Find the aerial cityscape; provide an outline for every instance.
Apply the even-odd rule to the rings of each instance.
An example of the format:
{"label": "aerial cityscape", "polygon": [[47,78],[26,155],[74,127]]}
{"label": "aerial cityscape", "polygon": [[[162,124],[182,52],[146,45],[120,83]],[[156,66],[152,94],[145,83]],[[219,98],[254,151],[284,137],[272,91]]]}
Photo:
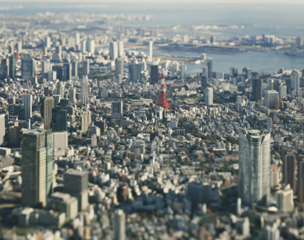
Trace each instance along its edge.
{"label": "aerial cityscape", "polygon": [[[0,3],[0,238],[4,240],[127,240],[131,239],[150,240],[229,240],[252,239],[263,240],[304,239],[304,19],[298,19],[297,26],[290,12],[280,21],[273,15],[292,8],[296,19],[304,5],[264,6],[263,11],[255,5],[231,5],[178,4],[158,14],[152,2],[136,6],[140,2],[90,3],[34,2]],[[203,17],[193,17],[197,11],[204,11]],[[177,16],[184,9],[187,17]],[[254,20],[260,10],[260,19]]]}

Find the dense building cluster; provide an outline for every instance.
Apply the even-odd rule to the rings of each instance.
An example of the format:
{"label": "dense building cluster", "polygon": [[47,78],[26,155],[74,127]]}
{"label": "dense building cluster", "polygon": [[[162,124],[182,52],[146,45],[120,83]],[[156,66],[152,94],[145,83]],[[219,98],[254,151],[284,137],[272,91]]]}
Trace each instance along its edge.
{"label": "dense building cluster", "polygon": [[[304,70],[280,70],[274,73],[254,72],[248,67],[243,67],[241,74],[236,67],[231,67],[226,73],[214,72],[212,58],[206,58],[202,71],[194,75],[187,74],[187,65],[181,62],[153,56],[153,48],[161,46],[162,35],[133,28],[92,28],[101,20],[110,16],[87,16],[87,28],[71,26],[71,22],[60,17],[56,24],[66,24],[68,29],[62,32],[37,26],[16,31],[5,27],[1,28],[0,103],[0,219],[2,239],[16,239],[188,239],[304,239],[304,156],[303,105]],[[126,49],[127,44],[141,44],[149,49],[147,53]],[[294,53],[303,51],[301,41],[297,40],[297,46],[292,45]],[[119,20],[131,20],[137,17],[122,16]],[[262,36],[264,41],[272,41],[270,36]],[[49,13],[44,19],[50,19],[54,14]],[[7,23],[16,24],[10,17]],[[262,41],[259,37],[248,41]],[[277,38],[272,44],[281,44]],[[141,20],[150,18],[141,16]]]}

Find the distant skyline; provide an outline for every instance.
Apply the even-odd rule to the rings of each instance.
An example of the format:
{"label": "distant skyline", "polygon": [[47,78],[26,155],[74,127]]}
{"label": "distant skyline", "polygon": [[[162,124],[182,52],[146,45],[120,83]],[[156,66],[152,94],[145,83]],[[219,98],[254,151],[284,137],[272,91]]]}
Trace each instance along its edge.
{"label": "distant skyline", "polygon": [[[174,4],[175,3],[190,3],[188,2],[196,3],[221,4],[304,4],[304,0],[145,0],[144,2],[149,3],[153,2],[170,3]],[[10,1],[3,1],[0,5],[1,8],[1,4],[10,3],[14,2],[15,3],[36,3],[36,2],[41,4],[46,3],[51,3],[55,2],[60,3],[97,3],[101,4],[105,3],[122,2],[127,3],[125,2],[134,3],[139,3],[139,2],[143,4],[142,0],[107,0],[103,1],[97,0],[90,0],[85,2],[82,0],[46,0],[42,3],[41,0],[12,0]]]}

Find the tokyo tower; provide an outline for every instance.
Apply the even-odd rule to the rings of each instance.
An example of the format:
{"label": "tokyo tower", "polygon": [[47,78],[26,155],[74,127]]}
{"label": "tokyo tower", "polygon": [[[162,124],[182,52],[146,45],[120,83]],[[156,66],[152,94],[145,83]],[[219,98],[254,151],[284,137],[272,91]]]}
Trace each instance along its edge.
{"label": "tokyo tower", "polygon": [[168,103],[166,98],[165,87],[164,70],[164,65],[162,65],[162,75],[161,82],[160,95],[159,100],[157,105],[160,106],[161,106],[165,109],[168,110],[168,108],[171,109],[171,108]]}

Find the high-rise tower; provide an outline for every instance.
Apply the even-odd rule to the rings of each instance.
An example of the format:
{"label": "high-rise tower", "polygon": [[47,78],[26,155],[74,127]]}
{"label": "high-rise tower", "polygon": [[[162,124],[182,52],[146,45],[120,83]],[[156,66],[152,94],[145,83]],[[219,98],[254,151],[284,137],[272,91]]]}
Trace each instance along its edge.
{"label": "high-rise tower", "polygon": [[88,76],[84,75],[82,76],[81,85],[81,103],[84,105],[88,104]]}
{"label": "high-rise tower", "polygon": [[159,100],[157,105],[162,107],[167,110],[168,108],[171,109],[171,108],[168,103],[166,98],[165,87],[164,70],[164,65],[162,65],[162,75],[161,84],[160,95]]}
{"label": "high-rise tower", "polygon": [[240,133],[239,138],[239,173],[238,190],[239,196],[242,200],[242,202],[246,205],[252,206],[253,203],[266,203],[269,201],[270,191],[270,141],[271,137],[269,133],[262,133],[258,130],[251,130],[245,133]]}

